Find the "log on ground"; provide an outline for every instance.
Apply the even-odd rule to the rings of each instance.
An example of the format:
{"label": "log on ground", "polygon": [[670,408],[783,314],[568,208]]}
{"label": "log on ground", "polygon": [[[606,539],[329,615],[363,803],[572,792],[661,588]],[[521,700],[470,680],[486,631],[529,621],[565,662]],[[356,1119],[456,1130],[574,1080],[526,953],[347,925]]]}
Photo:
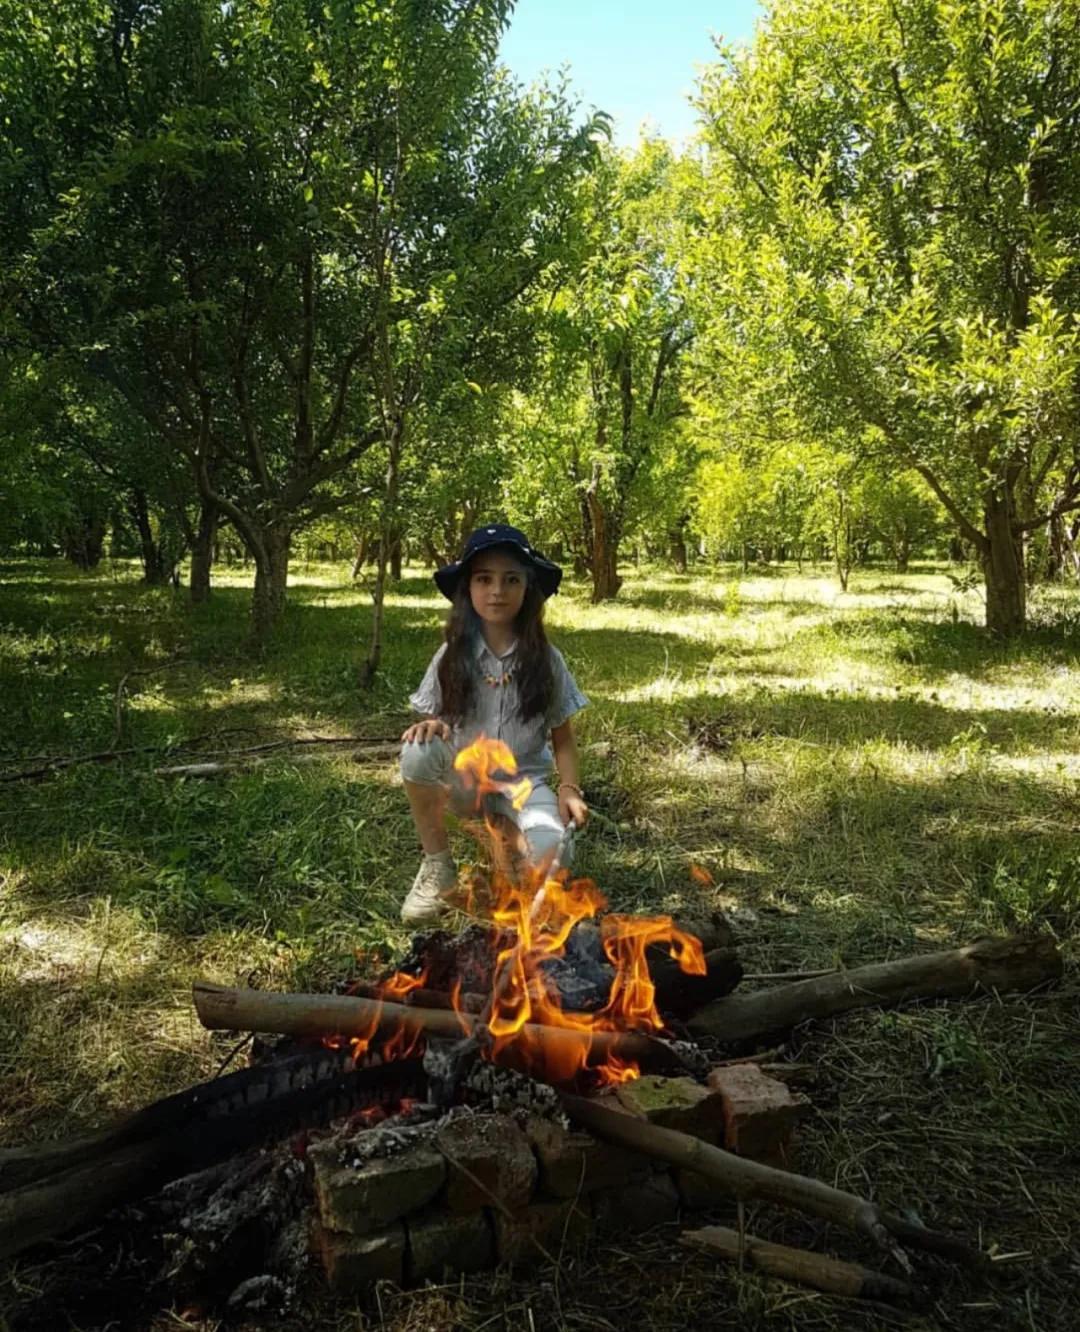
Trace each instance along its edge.
{"label": "log on ground", "polygon": [[1014,938],[985,938],[961,948],[878,963],[799,982],[719,999],[700,1009],[688,1022],[692,1032],[734,1042],[757,1039],[791,1028],[801,1022],[876,1005],[892,1005],[912,1001],[963,997],[979,990],[987,992],[1025,992],[1062,976],[1062,958],[1050,937]]}
{"label": "log on ground", "polygon": [[814,1251],[773,1243],[723,1226],[711,1226],[681,1233],[678,1241],[686,1247],[705,1252],[730,1261],[747,1264],[767,1274],[829,1293],[852,1298],[912,1304],[919,1294],[910,1284],[857,1264],[832,1258]]}
{"label": "log on ground", "polygon": [[690,1169],[719,1183],[734,1199],[766,1201],[812,1215],[868,1237],[881,1248],[901,1258],[899,1243],[952,1258],[973,1267],[982,1266],[982,1256],[959,1238],[907,1222],[882,1210],[870,1201],[807,1176],[776,1169],[726,1151],[677,1130],[665,1128],[613,1109],[600,1098],[585,1098],[564,1093],[560,1100],[571,1119],[600,1137],[674,1165]]}

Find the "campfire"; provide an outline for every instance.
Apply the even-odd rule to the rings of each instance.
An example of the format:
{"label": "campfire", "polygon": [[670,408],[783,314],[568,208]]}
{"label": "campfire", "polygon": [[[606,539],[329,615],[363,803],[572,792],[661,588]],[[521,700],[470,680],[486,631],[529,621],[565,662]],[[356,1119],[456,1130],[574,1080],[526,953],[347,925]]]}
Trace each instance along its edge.
{"label": "campfire", "polygon": [[917,1286],[905,1248],[922,1249],[972,1264],[979,1259],[961,1240],[919,1226],[860,1198],[793,1172],[793,1129],[811,1107],[746,1051],[755,1041],[810,1018],[876,1003],[1033,987],[1060,974],[1061,960],[1049,940],[986,940],[966,948],[810,977],[770,989],[734,994],[743,974],[729,926],[716,915],[697,922],[611,913],[599,887],[555,864],[539,870],[514,864],[492,811],[495,797],[523,802],[529,792],[505,746],[484,739],[458,754],[458,769],[473,789],[492,868],[469,879],[461,906],[470,920],[456,934],[440,929],[420,934],[392,973],[325,995],[276,994],[197,983],[193,999],[206,1028],[263,1033],[251,1066],[157,1103],[93,1138],[0,1153],[0,1253],[12,1253],[99,1222],[110,1209],[116,1227],[139,1198],[143,1228],[177,1240],[154,1255],[156,1279],[191,1290],[202,1302],[256,1310],[286,1300],[316,1254],[333,1289],[353,1295],[382,1277],[405,1283],[505,1262],[541,1261],[603,1230],[651,1226],[691,1211],[755,1197],[842,1225],[875,1244],[899,1270],[892,1276],[715,1226],[683,1233],[684,1243],[842,1293],[909,1300]]}

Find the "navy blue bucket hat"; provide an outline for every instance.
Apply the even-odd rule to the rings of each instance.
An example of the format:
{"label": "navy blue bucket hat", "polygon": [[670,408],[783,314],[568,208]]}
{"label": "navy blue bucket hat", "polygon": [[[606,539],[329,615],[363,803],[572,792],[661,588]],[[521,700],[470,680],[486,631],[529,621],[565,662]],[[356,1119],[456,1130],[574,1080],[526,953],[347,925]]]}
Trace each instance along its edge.
{"label": "navy blue bucket hat", "polygon": [[461,559],[438,569],[434,574],[434,581],[443,595],[452,600],[464,569],[470,560],[482,551],[494,548],[502,548],[533,570],[539,587],[545,599],[557,592],[562,578],[562,568],[548,560],[532,547],[524,533],[514,527],[503,524],[494,524],[477,529],[469,536]]}

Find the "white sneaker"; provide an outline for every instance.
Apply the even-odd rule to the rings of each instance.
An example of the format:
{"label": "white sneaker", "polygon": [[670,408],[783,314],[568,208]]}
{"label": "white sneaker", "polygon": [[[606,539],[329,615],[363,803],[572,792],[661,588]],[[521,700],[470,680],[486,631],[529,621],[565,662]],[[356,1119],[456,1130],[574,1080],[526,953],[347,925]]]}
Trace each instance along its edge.
{"label": "white sneaker", "polygon": [[403,922],[412,925],[427,923],[438,919],[451,909],[445,896],[456,886],[457,872],[453,860],[447,855],[425,855],[422,860],[412,886],[403,903],[400,914]]}

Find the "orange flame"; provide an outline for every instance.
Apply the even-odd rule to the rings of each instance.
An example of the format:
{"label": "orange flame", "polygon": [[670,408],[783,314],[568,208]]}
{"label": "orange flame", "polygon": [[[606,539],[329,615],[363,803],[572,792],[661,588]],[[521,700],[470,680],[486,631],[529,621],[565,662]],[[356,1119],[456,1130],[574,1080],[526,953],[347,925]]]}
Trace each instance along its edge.
{"label": "orange flame", "polygon": [[517,772],[517,762],[513,753],[503,741],[491,740],[482,735],[472,744],[458,752],[454,761],[454,769],[462,775],[466,785],[476,789],[478,807],[483,796],[490,794],[504,794],[515,810],[521,811],[532,790],[533,783],[526,777],[511,783],[494,775],[501,770],[513,777]]}
{"label": "orange flame", "polygon": [[[586,1038],[597,1032],[631,1031],[658,1032],[664,1027],[655,1005],[655,989],[648,970],[646,949],[662,943],[684,971],[705,975],[705,961],[700,941],[673,926],[670,916],[640,917],[611,914],[601,918],[602,949],[616,972],[605,1007],[594,1013],[566,1012],[545,973],[544,961],[563,957],[570,933],[581,921],[596,916],[608,903],[591,879],[570,879],[564,870],[550,878],[535,869],[518,882],[496,873],[493,918],[514,940],[497,955],[493,988],[485,1015],[490,1057],[543,1072],[550,1082],[569,1082],[586,1066],[602,1082],[626,1081],[639,1075],[639,1066],[609,1055],[601,1064],[592,1058],[592,1041],[571,1043],[557,1055],[535,1041],[525,1029],[529,1023],[579,1032]],[[513,776],[517,770],[515,757],[505,744],[482,737],[458,754],[454,766],[476,792],[478,807],[486,794],[503,794],[519,809],[532,788],[527,778],[513,784],[494,776],[499,771]],[[455,1009],[463,1019],[456,990],[453,999]]]}
{"label": "orange flame", "polygon": [[[374,1009],[366,1032],[348,1037],[330,1036],[323,1038],[322,1044],[331,1049],[339,1049],[348,1044],[354,1065],[360,1061],[374,1045],[378,1054],[387,1062],[404,1059],[414,1054],[422,1043],[422,1034],[417,1031],[410,1033],[403,1028],[396,1029],[379,1045],[375,1045],[375,1036],[381,1021],[383,1000],[402,1003],[411,991],[425,986],[427,978],[426,971],[418,975],[397,971],[379,985],[379,1005]],[[354,989],[362,983],[357,981]]]}
{"label": "orange flame", "polygon": [[[641,917],[603,912],[608,902],[593,881],[586,878],[570,879],[565,869],[551,877],[535,867],[514,878],[495,869],[491,917],[508,942],[497,954],[491,995],[480,1019],[464,1011],[460,978],[455,982],[450,1000],[464,1033],[480,1026],[484,1056],[562,1084],[570,1083],[584,1070],[601,1083],[623,1082],[639,1076],[639,1065],[594,1045],[594,1034],[614,1032],[660,1032],[663,1028],[648,967],[647,949],[662,944],[685,972],[706,974],[701,941],[677,929],[669,916]],[[599,916],[599,945],[615,973],[605,1005],[596,1012],[566,1011],[545,964],[563,957],[572,931],[584,921]],[[522,808],[533,787],[528,778],[515,779],[518,764],[506,744],[481,737],[457,755],[454,766],[475,793],[497,853],[502,847],[502,829],[484,805],[485,796],[505,796],[516,810]],[[423,1042],[421,1029],[402,1026],[375,1046],[386,1060],[408,1058]],[[411,992],[427,985],[426,972],[418,976],[397,972],[378,988],[380,999],[406,1003]],[[382,1015],[381,1003],[374,1008],[369,1029],[348,1039],[330,1038],[325,1043],[338,1048],[347,1043],[356,1061],[372,1048]],[[580,1039],[564,1042],[538,1039],[529,1024],[577,1033]]]}

